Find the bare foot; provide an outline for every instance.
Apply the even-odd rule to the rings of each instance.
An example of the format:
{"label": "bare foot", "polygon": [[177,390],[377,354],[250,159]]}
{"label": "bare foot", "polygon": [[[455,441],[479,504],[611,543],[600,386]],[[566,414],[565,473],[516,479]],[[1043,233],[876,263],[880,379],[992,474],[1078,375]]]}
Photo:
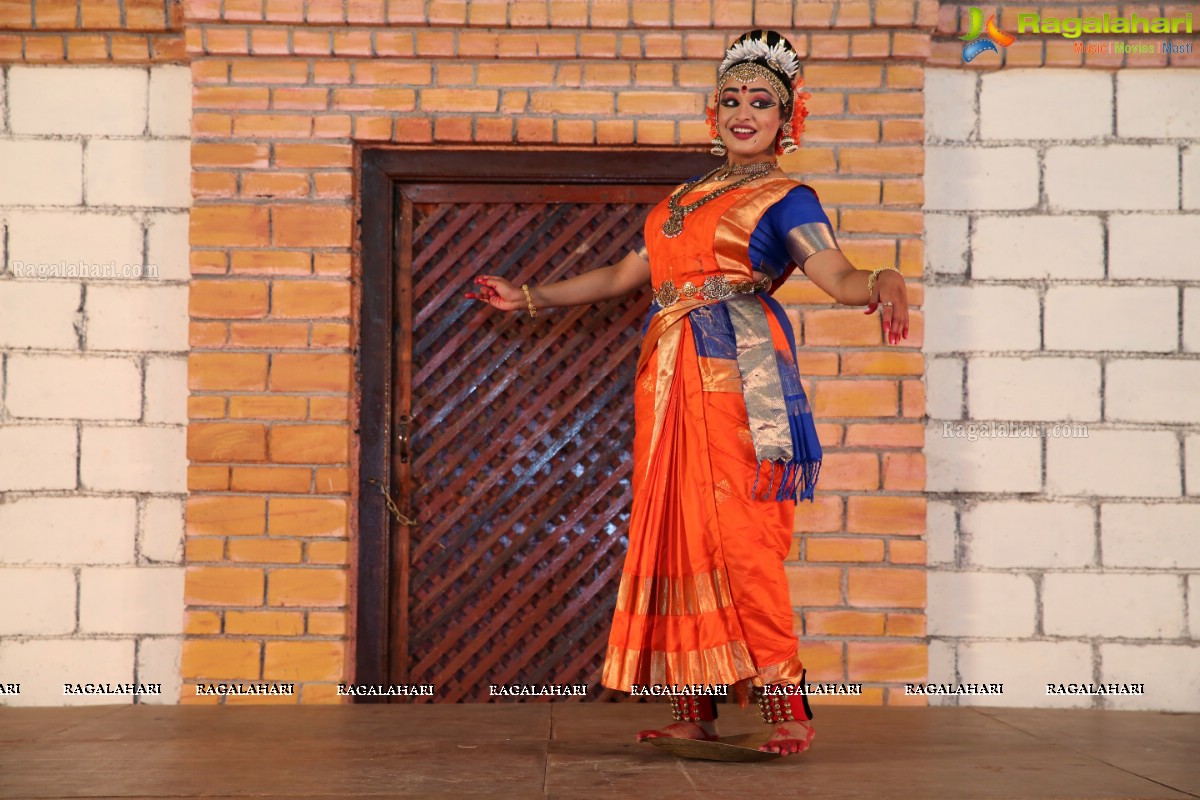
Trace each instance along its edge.
{"label": "bare foot", "polygon": [[660,729],[652,729],[640,731],[636,737],[638,742],[651,738],[666,737],[696,739],[701,740],[714,740],[718,738],[716,720],[695,722],[679,721],[670,724]]}
{"label": "bare foot", "polygon": [[808,749],[815,735],[814,731],[810,723],[804,721],[797,720],[776,724],[768,741],[759,747],[759,751],[775,752],[785,755],[802,752]]}

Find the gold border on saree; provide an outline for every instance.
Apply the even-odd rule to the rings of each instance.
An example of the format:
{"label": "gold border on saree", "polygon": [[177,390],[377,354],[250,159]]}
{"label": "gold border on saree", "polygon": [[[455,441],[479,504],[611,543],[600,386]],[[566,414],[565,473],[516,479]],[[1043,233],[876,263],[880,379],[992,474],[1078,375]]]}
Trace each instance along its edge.
{"label": "gold border on saree", "polygon": [[654,300],[659,306],[665,308],[671,306],[681,298],[690,299],[697,296],[710,300],[722,300],[739,293],[748,294],[757,291],[765,291],[770,288],[771,282],[769,277],[756,281],[730,281],[724,274],[707,276],[699,287],[689,279],[678,289],[670,278],[666,280],[653,292]]}

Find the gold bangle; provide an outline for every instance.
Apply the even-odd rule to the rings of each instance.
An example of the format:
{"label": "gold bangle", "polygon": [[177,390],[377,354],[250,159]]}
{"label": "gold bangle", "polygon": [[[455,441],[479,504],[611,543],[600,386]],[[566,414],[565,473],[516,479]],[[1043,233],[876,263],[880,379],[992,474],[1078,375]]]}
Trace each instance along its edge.
{"label": "gold bangle", "polygon": [[873,301],[874,286],[878,274],[882,271],[887,270],[900,271],[895,268],[890,266],[878,267],[870,273],[867,283],[868,299],[868,304]]}
{"label": "gold bangle", "polygon": [[537,313],[527,284],[522,284],[522,289],[526,297],[530,316],[532,317],[536,317]]}

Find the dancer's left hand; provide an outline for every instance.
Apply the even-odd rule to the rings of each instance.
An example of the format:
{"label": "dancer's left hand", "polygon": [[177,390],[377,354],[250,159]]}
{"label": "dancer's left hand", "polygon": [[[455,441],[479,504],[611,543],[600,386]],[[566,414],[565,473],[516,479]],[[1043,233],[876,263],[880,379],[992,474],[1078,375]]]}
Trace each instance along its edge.
{"label": "dancer's left hand", "polygon": [[907,338],[909,327],[909,316],[906,285],[903,277],[898,271],[889,269],[879,273],[876,278],[875,285],[878,291],[878,298],[876,302],[869,303],[864,313],[871,314],[878,308],[882,308],[881,317],[884,334],[889,344],[897,345],[902,338]]}

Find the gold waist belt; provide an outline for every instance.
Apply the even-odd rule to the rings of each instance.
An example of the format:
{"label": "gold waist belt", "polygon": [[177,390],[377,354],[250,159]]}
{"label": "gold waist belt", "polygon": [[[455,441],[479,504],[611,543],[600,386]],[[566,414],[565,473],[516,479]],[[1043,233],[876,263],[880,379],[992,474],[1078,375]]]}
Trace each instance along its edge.
{"label": "gold waist belt", "polygon": [[740,293],[748,294],[757,291],[765,291],[770,288],[771,282],[769,277],[758,281],[747,280],[731,281],[724,275],[709,275],[699,287],[689,280],[677,288],[671,279],[666,280],[653,292],[654,300],[660,307],[668,307],[682,298],[690,299],[697,296],[712,300],[721,300]]}

